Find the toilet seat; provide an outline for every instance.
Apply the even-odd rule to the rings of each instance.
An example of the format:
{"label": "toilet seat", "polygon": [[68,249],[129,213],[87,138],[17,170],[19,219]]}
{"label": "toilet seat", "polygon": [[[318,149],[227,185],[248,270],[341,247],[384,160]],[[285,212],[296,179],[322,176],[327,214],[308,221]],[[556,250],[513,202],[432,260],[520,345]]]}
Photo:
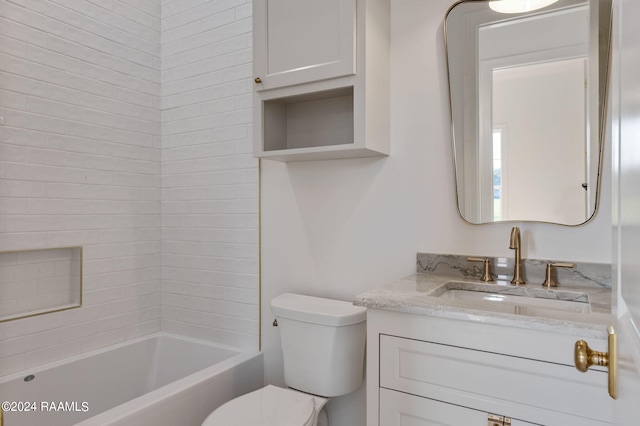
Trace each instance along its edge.
{"label": "toilet seat", "polygon": [[313,426],[317,418],[318,412],[326,400],[292,390],[269,385],[263,388],[236,398],[224,404],[210,414],[201,426]]}

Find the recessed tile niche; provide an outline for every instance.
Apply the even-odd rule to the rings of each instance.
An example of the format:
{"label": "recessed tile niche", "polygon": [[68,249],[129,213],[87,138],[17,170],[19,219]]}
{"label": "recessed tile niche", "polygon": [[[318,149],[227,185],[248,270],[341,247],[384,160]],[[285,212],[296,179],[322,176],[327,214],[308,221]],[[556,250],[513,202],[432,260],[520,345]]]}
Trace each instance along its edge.
{"label": "recessed tile niche", "polygon": [[22,318],[79,307],[82,303],[82,247],[67,247],[35,250],[0,252],[0,322]]}

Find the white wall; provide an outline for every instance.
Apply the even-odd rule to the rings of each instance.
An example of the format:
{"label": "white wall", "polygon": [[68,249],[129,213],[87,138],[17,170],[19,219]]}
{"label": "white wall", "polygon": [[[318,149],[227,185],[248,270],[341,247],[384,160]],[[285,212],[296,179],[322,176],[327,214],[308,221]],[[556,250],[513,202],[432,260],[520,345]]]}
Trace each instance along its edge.
{"label": "white wall", "polygon": [[[349,300],[357,294],[415,272],[415,252],[502,256],[514,256],[508,248],[510,224],[469,225],[458,216],[455,198],[453,163],[450,140],[447,80],[443,46],[442,21],[451,1],[393,0],[391,14],[391,155],[386,158],[311,162],[283,164],[269,161],[262,161],[262,315],[266,381],[281,385],[281,359],[278,331],[270,326],[273,319],[268,302],[278,294],[288,291]],[[593,221],[584,226],[572,228],[541,224],[521,224],[524,257],[597,262],[610,262],[611,250],[609,195],[610,182],[608,165],[605,172],[603,206]],[[332,403],[331,416],[336,426],[364,426],[364,390]]]}
{"label": "white wall", "polygon": [[252,89],[251,0],[205,1],[163,0],[162,8],[162,330],[241,347],[258,349],[258,161],[252,157],[251,94]]}
{"label": "white wall", "polygon": [[160,125],[160,3],[154,0],[50,0],[0,0],[0,188],[0,251],[84,245],[84,307],[78,309],[0,324],[0,376],[158,330],[160,310],[160,204],[159,153]]}

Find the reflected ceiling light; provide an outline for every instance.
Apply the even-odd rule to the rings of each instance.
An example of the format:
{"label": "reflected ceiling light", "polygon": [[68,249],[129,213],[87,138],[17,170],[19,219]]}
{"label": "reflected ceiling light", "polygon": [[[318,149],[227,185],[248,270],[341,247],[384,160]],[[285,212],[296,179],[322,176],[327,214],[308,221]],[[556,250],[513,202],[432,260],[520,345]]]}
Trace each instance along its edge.
{"label": "reflected ceiling light", "polygon": [[489,2],[490,8],[496,12],[510,14],[527,12],[543,8],[556,2],[559,0],[497,0]]}

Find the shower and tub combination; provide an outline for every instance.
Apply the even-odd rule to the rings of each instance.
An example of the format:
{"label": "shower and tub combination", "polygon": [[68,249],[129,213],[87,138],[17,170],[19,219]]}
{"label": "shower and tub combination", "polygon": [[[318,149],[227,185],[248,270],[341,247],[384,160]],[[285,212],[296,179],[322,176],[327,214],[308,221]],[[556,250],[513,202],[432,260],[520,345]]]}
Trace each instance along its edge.
{"label": "shower and tub combination", "polygon": [[164,333],[156,333],[31,370],[27,372],[4,377],[0,382],[0,394],[3,398],[4,418],[4,426],[97,426],[116,425],[193,426],[200,425],[211,412],[226,402],[263,386],[263,362],[261,353],[244,351],[221,345]]}
{"label": "shower and tub combination", "polygon": [[[160,0],[60,0],[44,1],[0,0],[0,400],[10,403],[3,415],[4,426],[118,425],[198,425],[221,403],[263,386],[262,356],[259,352],[258,206],[258,162],[251,157],[251,88],[244,70],[251,65],[251,2]],[[201,338],[244,349],[235,350],[164,333]]]}

